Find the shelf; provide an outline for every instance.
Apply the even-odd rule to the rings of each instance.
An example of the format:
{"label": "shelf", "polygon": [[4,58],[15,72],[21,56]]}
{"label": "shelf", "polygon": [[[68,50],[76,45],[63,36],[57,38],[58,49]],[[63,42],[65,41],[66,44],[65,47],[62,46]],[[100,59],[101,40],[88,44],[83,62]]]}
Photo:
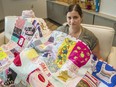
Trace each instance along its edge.
{"label": "shelf", "polygon": [[[103,17],[113,21],[116,21],[116,17],[105,14],[93,11],[93,10],[82,9],[83,11],[91,14]],[[69,6],[69,4],[64,2],[56,1],[48,1],[54,3],[61,5],[63,5],[67,7]]]}

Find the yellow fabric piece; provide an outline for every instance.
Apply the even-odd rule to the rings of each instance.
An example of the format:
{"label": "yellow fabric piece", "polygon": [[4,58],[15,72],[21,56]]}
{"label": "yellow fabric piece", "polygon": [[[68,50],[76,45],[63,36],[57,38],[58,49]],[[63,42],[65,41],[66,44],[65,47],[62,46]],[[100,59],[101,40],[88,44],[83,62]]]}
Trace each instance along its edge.
{"label": "yellow fabric piece", "polygon": [[32,60],[33,59],[39,56],[37,52],[36,53],[35,49],[31,48],[32,49],[27,50],[25,53],[27,57],[28,58]]}
{"label": "yellow fabric piece", "polygon": [[[58,66],[60,69],[64,63],[65,63],[69,56],[72,51],[72,50],[76,44],[76,42],[71,40],[68,38],[66,38],[63,42],[61,46],[59,47],[57,57],[58,57],[60,54],[61,58],[57,58],[56,61],[55,62]],[[65,53],[64,55],[63,51],[67,51],[66,55]]]}
{"label": "yellow fabric piece", "polygon": [[43,44],[42,44],[38,46],[42,49],[45,49],[45,45]]}
{"label": "yellow fabric piece", "polygon": [[0,49],[0,60],[2,60],[6,58],[7,56],[7,55],[2,49],[1,47]]}
{"label": "yellow fabric piece", "polygon": [[70,44],[70,46],[68,50],[67,58],[67,60],[69,56],[73,49],[76,44],[75,40],[74,42],[73,40]]}

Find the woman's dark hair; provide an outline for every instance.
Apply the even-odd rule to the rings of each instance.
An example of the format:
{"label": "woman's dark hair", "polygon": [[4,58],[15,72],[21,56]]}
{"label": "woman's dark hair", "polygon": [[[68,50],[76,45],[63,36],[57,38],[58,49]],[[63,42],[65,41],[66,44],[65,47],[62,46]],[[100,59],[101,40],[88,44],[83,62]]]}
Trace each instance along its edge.
{"label": "woman's dark hair", "polygon": [[82,17],[82,13],[83,15],[82,10],[79,4],[73,4],[69,6],[67,10],[66,14],[69,12],[73,11],[77,11],[79,13],[80,17]]}

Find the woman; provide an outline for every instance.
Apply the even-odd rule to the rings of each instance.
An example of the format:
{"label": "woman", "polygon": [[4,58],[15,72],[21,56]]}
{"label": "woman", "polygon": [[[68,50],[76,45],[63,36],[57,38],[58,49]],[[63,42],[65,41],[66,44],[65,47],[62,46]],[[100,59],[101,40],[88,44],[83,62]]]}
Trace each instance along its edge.
{"label": "woman", "polygon": [[77,4],[73,5],[70,5],[68,8],[66,18],[67,16],[67,23],[69,24],[61,26],[56,30],[61,31],[70,35],[73,37],[74,37],[81,40],[87,44],[89,46],[95,56],[96,55],[99,59],[103,59],[102,58],[100,54],[99,42],[95,35],[90,31],[82,27],[81,24],[83,15],[81,7]]}

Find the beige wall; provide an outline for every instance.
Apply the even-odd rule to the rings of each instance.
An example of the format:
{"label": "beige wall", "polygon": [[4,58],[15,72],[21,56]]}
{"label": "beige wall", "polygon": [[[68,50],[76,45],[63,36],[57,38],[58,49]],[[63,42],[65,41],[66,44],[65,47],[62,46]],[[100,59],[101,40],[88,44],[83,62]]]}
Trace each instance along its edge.
{"label": "beige wall", "polygon": [[4,18],[4,14],[2,6],[2,1],[0,0],[0,20]]}
{"label": "beige wall", "polygon": [[13,15],[20,16],[23,10],[30,10],[33,5],[33,11],[34,11],[36,16],[38,17],[45,18],[47,17],[46,4],[46,0],[2,0],[3,9],[4,13],[4,17],[5,16]]}

